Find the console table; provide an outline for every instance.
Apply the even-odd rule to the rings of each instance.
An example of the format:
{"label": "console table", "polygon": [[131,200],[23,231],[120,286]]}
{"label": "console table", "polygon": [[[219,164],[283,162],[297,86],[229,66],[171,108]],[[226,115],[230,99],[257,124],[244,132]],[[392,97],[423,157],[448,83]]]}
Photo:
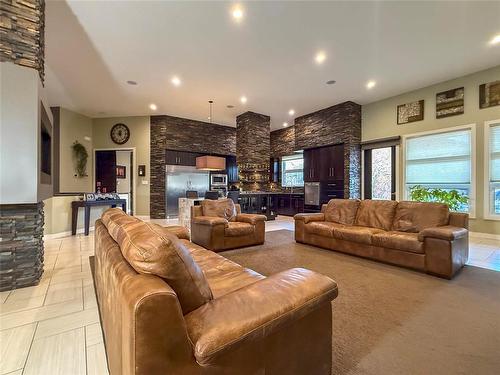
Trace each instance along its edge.
{"label": "console table", "polygon": [[84,232],[86,236],[89,234],[90,218],[90,211],[91,207],[100,206],[110,206],[113,208],[117,206],[121,205],[123,211],[126,211],[126,199],[108,199],[106,200],[84,201],[85,200],[73,201],[71,202],[72,210],[72,235],[76,235],[77,227],[78,213],[78,209],[83,206],[84,210]]}

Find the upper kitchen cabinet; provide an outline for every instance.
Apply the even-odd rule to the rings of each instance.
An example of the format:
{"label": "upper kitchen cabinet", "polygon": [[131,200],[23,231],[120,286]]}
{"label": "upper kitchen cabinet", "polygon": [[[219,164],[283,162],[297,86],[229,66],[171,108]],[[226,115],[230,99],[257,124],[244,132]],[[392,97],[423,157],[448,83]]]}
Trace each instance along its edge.
{"label": "upper kitchen cabinet", "polygon": [[318,147],[317,148],[305,150],[303,154],[304,158],[304,182],[316,182],[320,181],[321,175],[320,167],[321,165],[321,151]]}
{"label": "upper kitchen cabinet", "polygon": [[166,150],[166,165],[171,165],[196,166],[196,159],[198,156],[202,156],[202,154],[198,153],[170,150]]}
{"label": "upper kitchen cabinet", "polygon": [[338,145],[328,146],[320,149],[320,158],[321,172],[320,181],[336,181],[344,179],[344,147],[343,143]]}
{"label": "upper kitchen cabinet", "polygon": [[239,179],[238,174],[238,168],[237,163],[236,156],[230,155],[231,156],[226,156],[226,172],[228,176],[228,183],[237,183]]}

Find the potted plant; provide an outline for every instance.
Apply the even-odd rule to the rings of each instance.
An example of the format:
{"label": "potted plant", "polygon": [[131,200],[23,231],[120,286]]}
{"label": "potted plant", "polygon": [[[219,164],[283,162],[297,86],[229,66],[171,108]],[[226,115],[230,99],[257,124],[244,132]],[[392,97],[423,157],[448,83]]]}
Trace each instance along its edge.
{"label": "potted plant", "polygon": [[75,141],[72,145],[73,158],[76,172],[76,176],[81,178],[87,176],[86,171],[88,155],[86,148],[82,144],[77,141]]}
{"label": "potted plant", "polygon": [[414,201],[425,202],[433,202],[444,203],[448,205],[450,210],[455,211],[459,211],[463,206],[469,202],[469,197],[458,191],[454,189],[447,190],[435,188],[428,188],[420,185],[416,185],[410,188],[410,199]]}

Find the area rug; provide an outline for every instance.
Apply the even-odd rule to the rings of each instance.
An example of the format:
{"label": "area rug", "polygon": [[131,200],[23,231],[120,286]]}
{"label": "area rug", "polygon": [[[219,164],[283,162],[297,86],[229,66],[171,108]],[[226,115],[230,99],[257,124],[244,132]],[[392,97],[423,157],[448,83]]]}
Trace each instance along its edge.
{"label": "area rug", "polygon": [[500,374],[500,273],[467,265],[453,280],[446,280],[410,270],[311,246],[295,243],[292,231],[280,230],[266,233],[266,241],[264,245],[222,252],[220,254],[242,265],[265,275],[270,275],[294,267],[304,267],[331,277],[339,284],[339,296],[333,301],[333,374]]}

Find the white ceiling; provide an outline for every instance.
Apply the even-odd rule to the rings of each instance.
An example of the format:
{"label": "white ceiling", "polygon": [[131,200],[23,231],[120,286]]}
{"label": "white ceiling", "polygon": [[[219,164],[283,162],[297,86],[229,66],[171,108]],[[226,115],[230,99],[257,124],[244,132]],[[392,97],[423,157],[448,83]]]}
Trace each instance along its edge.
{"label": "white ceiling", "polygon": [[[500,31],[500,2],[412,2],[243,2],[244,18],[240,23],[235,22],[230,13],[232,3],[225,2],[109,1],[48,1],[46,7],[46,83],[50,104],[69,108],[93,117],[164,114],[207,121],[209,99],[215,100],[213,122],[235,127],[235,116],[248,110],[270,115],[273,129],[280,128],[284,121],[293,122],[287,112],[294,108],[297,116],[348,100],[364,104],[497,65],[500,61],[500,45],[492,46],[487,42]],[[328,59],[320,66],[313,61],[318,50],[324,50]],[[169,81],[174,74],[182,79],[181,87],[174,87]],[[378,82],[374,89],[366,90],[365,83],[372,79]],[[243,94],[249,99],[245,106],[238,101]],[[148,108],[154,102],[159,108],[155,113]],[[331,78],[338,82],[332,86],[324,84]],[[138,81],[138,86],[127,85],[126,80]],[[233,109],[226,109],[227,104],[235,105]]]}

